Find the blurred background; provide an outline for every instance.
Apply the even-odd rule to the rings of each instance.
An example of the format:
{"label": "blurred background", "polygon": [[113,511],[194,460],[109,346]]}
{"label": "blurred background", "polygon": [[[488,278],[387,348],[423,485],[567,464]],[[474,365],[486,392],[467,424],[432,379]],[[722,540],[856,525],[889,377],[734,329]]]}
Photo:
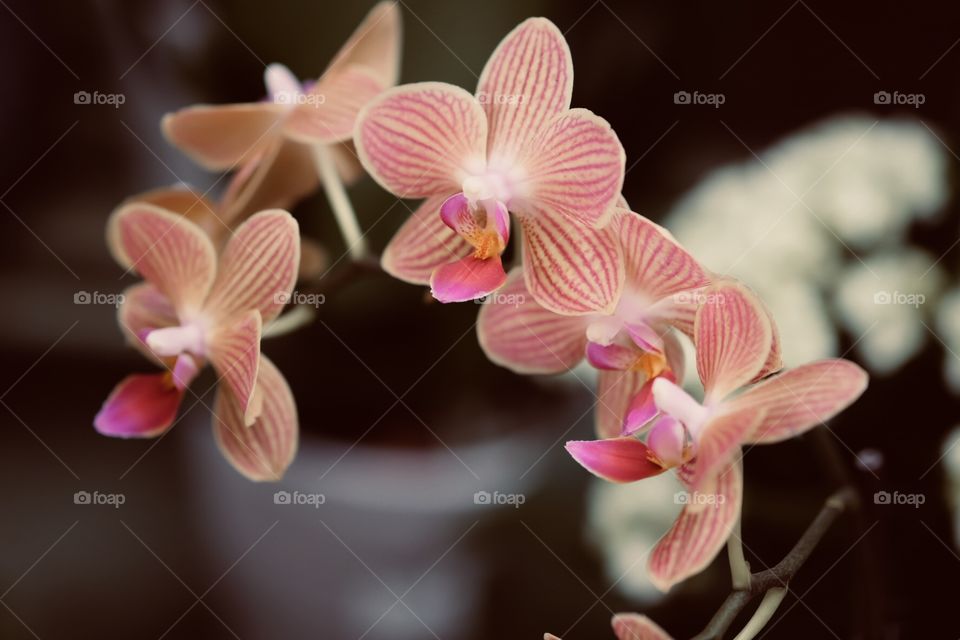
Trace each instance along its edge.
{"label": "blurred background", "polygon": [[[294,388],[301,420],[301,452],[280,485],[251,485],[221,459],[210,431],[211,373],[199,380],[176,428],[157,441],[118,441],[96,435],[91,419],[118,379],[151,366],[123,342],[111,304],[83,304],[81,293],[117,294],[135,280],[109,259],[103,228],[111,209],[130,194],[183,181],[215,192],[223,185],[165,142],[158,127],[162,114],[190,104],[260,100],[264,65],[282,61],[302,78],[319,74],[373,3],[192,1],[43,3],[0,1],[0,49],[6,84],[0,169],[2,391],[0,638],[442,638],[608,638],[611,611],[644,611],[681,639],[702,629],[730,588],[726,559],[663,597],[643,577],[646,554],[677,512],[670,487],[600,485],[565,455],[562,442],[591,435],[594,398],[589,370],[551,379],[521,378],[486,361],[476,342],[476,305],[440,306],[419,289],[375,274],[338,291],[319,308],[317,323],[263,345]],[[955,8],[938,3],[788,1],[764,3],[491,0],[481,3],[405,0],[402,81],[441,80],[472,89],[489,53],[511,28],[531,14],[550,17],[568,37],[575,66],[574,106],[588,107],[610,121],[628,151],[625,195],[633,209],[666,225],[709,267],[741,277],[767,297],[780,326],[788,365],[834,354],[856,359],[874,374],[865,398],[819,434],[747,453],[743,539],[755,570],[779,561],[839,482],[854,482],[865,496],[862,514],[841,518],[801,571],[765,638],[956,638],[955,584],[960,572],[953,508],[960,482],[960,447],[954,449],[960,385],[960,221],[955,194],[960,128],[960,34]],[[350,192],[371,245],[379,252],[410,210],[364,178]],[[321,193],[294,209],[303,229],[337,259],[345,250]],[[275,504],[277,490],[324,496],[321,505]],[[523,504],[477,504],[477,491],[521,495]],[[82,491],[113,496],[123,504],[74,504]],[[825,441],[843,460],[840,477],[821,461]],[[123,96],[105,104],[76,104],[76,92]],[[883,492],[914,497],[907,505],[873,499]]]}

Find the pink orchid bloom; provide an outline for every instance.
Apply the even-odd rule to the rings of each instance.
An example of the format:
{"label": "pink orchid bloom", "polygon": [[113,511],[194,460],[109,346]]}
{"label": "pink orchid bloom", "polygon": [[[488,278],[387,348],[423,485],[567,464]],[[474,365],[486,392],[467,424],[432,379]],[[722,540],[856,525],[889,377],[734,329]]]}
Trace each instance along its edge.
{"label": "pink orchid bloom", "polygon": [[[622,613],[612,616],[611,625],[618,640],[673,640],[671,636],[649,618],[643,615],[632,613]],[[562,640],[558,637],[546,632],[543,640]]]}
{"label": "pink orchid bloom", "polygon": [[116,386],[93,421],[101,434],[126,438],[157,437],[172,425],[186,389],[208,361],[216,371],[219,383],[213,412],[215,436],[224,455],[239,472],[254,480],[279,479],[296,453],[298,424],[295,403],[284,377],[260,351],[261,327],[278,316],[293,287],[299,258],[298,224],[290,214],[279,209],[257,213],[238,228],[219,258],[209,237],[190,220],[151,205],[131,203],[114,214],[117,250],[146,280],[127,289],[118,316],[128,341],[154,362],[167,369],[163,373],[130,375]]}
{"label": "pink orchid bloom", "polygon": [[229,227],[247,214],[266,208],[287,207],[317,188],[318,178],[313,156],[313,146],[328,146],[339,171],[345,181],[353,181],[361,175],[360,167],[349,144],[358,112],[367,101],[396,83],[399,73],[401,16],[396,2],[381,2],[371,10],[317,81],[302,83],[283,65],[271,64],[265,71],[267,99],[261,102],[229,105],[200,105],[186,108],[165,116],[162,125],[168,140],[206,168],[219,171],[239,168],[218,215]]}
{"label": "pink orchid bloom", "polygon": [[683,350],[673,329],[692,335],[698,289],[710,283],[710,276],[662,227],[629,210],[617,208],[611,227],[617,232],[622,246],[625,269],[625,284],[612,312],[577,316],[559,315],[543,307],[529,293],[520,270],[511,271],[504,286],[479,312],[478,337],[482,348],[492,361],[521,374],[548,374],[564,372],[579,364],[584,357],[599,370],[597,428],[600,438],[633,434],[656,414],[651,388],[654,380],[661,376],[683,380]]}
{"label": "pink orchid bloom", "polygon": [[867,384],[867,374],[854,363],[839,359],[818,361],[772,376],[735,395],[732,393],[768,374],[780,360],[771,317],[756,296],[740,283],[724,279],[703,290],[704,301],[695,315],[694,330],[698,372],[706,393],[701,404],[674,383],[662,377],[653,383],[653,396],[661,415],[647,432],[645,441],[632,436],[593,441],[571,441],[566,448],[581,465],[600,477],[613,482],[633,482],[674,468],[691,496],[671,530],[659,542],[651,554],[649,569],[652,582],[663,590],[705,568],[725,544],[739,516],[742,497],[742,469],[740,454],[741,445],[774,443],[798,435],[836,415],[862,394]]}
{"label": "pink orchid bloom", "polygon": [[500,258],[510,237],[510,213],[515,214],[523,230],[523,271],[527,288],[542,306],[557,313],[578,314],[613,311],[624,280],[619,247],[613,230],[607,228],[623,182],[625,155],[618,138],[606,121],[584,109],[570,109],[573,78],[572,59],[565,39],[554,24],[543,18],[528,18],[500,42],[481,73],[475,97],[457,86],[435,82],[404,85],[385,92],[362,109],[354,138],[362,164],[381,186],[400,198],[427,198],[391,240],[381,259],[385,270],[399,279],[416,284],[430,284],[434,296],[445,303],[477,299],[500,288],[508,280]]}

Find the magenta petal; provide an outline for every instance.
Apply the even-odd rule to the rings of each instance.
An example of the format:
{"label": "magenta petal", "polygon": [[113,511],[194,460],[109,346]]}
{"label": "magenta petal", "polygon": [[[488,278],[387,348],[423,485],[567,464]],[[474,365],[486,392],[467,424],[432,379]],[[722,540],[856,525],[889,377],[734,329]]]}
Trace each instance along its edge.
{"label": "magenta petal", "polygon": [[664,349],[664,340],[661,334],[649,325],[643,322],[638,323],[627,323],[625,326],[632,339],[638,346],[646,351],[658,353],[662,353]]}
{"label": "magenta petal", "polygon": [[645,383],[638,394],[631,400],[626,413],[622,429],[622,435],[626,436],[632,435],[641,429],[652,419],[656,416],[659,411],[657,407],[652,392],[653,378]]}
{"label": "magenta petal", "polygon": [[173,422],[182,397],[183,392],[170,384],[166,374],[140,374],[128,376],[115,387],[94,420],[95,429],[103,435],[126,438],[140,438],[153,437],[165,431]]}
{"label": "magenta petal", "polygon": [[657,420],[647,437],[647,443],[649,447],[664,464],[671,467],[682,465],[686,438],[685,431],[683,425],[673,417],[664,416]]}
{"label": "magenta petal", "polygon": [[641,355],[638,350],[617,344],[603,345],[589,341],[586,352],[587,358],[591,365],[598,369],[605,370],[629,370]]}
{"label": "magenta petal", "polygon": [[566,444],[566,449],[574,459],[592,473],[611,482],[623,483],[636,481],[662,473],[666,469],[651,460],[650,451],[644,443],[632,437],[621,437],[589,441],[571,441]]}
{"label": "magenta petal", "polygon": [[483,259],[469,256],[458,261],[440,266],[434,272],[431,278],[431,290],[434,297],[442,302],[462,302],[480,298],[499,289],[507,279],[499,256]]}
{"label": "magenta petal", "polygon": [[172,373],[172,380],[177,389],[182,391],[186,389],[197,375],[199,371],[199,365],[195,359],[187,353],[182,353],[177,358]]}

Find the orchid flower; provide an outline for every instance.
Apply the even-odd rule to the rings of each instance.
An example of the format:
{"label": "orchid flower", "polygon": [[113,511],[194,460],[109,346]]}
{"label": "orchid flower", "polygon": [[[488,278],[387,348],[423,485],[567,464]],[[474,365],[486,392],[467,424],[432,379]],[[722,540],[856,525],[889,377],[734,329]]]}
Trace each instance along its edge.
{"label": "orchid flower", "polygon": [[239,169],[224,198],[229,204],[216,213],[227,226],[233,226],[244,213],[251,213],[262,208],[287,207],[316,188],[318,180],[313,157],[318,148],[326,148],[341,177],[349,182],[362,174],[349,143],[357,114],[364,104],[386,88],[395,84],[399,75],[400,15],[396,2],[381,2],[371,10],[317,81],[301,83],[284,65],[270,64],[265,71],[266,100],[256,103],[192,106],[165,116],[162,125],[167,138],[203,166],[214,171]]}
{"label": "orchid flower", "polygon": [[652,392],[660,415],[646,434],[645,441],[632,436],[593,441],[569,441],[566,449],[585,468],[602,478],[615,482],[632,482],[675,468],[690,497],[676,522],[651,553],[649,570],[652,582],[663,590],[705,568],[724,545],[739,517],[742,495],[741,445],[775,443],[804,432],[839,413],[861,395],[867,384],[867,374],[853,362],[837,359],[814,362],[768,378],[735,395],[735,391],[764,376],[771,368],[771,354],[779,352],[770,315],[751,291],[738,282],[723,279],[704,290],[705,300],[695,315],[694,330],[698,372],[705,391],[703,403],[696,401],[675,383],[662,377],[653,382]]}
{"label": "orchid flower", "polygon": [[299,257],[298,225],[290,214],[281,210],[263,211],[251,217],[237,229],[219,258],[209,237],[189,219],[148,204],[131,204],[114,213],[113,253],[123,256],[146,280],[127,289],[117,315],[128,341],[165,372],[130,375],[117,385],[94,420],[95,428],[104,435],[128,438],[156,437],[171,427],[186,390],[208,361],[215,369],[219,383],[213,412],[215,437],[225,457],[241,473],[254,480],[279,479],[296,452],[298,427],[295,403],[287,383],[275,366],[260,351],[261,327],[279,314],[294,285]]}
{"label": "orchid flower", "polygon": [[476,95],[446,83],[428,82],[400,86],[385,92],[362,109],[354,137],[361,163],[380,185],[400,198],[426,198],[390,242],[381,259],[386,272],[413,284],[430,284],[434,297],[446,303],[477,299],[502,287],[508,278],[500,259],[510,237],[510,214],[514,213],[522,229],[525,285],[541,306],[563,315],[613,311],[624,280],[619,245],[609,223],[623,182],[625,154],[617,137],[606,121],[584,109],[570,109],[573,77],[572,60],[566,40],[554,24],[543,18],[528,18],[500,42],[481,73]]}
{"label": "orchid flower", "polygon": [[[673,640],[671,636],[649,618],[643,615],[632,613],[622,613],[612,616],[611,625],[618,640]],[[553,634],[546,633],[543,640],[562,640]]]}
{"label": "orchid flower", "polygon": [[622,245],[625,267],[625,284],[612,312],[577,316],[559,315],[541,306],[529,293],[520,270],[512,270],[505,285],[479,312],[478,337],[482,348],[492,361],[521,374],[549,374],[563,372],[576,366],[584,357],[599,370],[597,428],[600,437],[627,435],[642,427],[656,412],[651,391],[652,382],[660,376],[683,380],[683,352],[673,328],[692,336],[698,289],[710,283],[710,276],[664,229],[640,215],[617,207],[611,227],[617,232]]}

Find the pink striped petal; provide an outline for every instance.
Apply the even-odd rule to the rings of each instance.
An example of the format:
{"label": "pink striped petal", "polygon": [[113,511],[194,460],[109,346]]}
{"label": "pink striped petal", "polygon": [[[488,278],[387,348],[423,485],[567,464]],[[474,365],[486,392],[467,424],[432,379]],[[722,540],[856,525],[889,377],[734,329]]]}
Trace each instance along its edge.
{"label": "pink striped petal", "polygon": [[124,300],[118,311],[118,321],[128,343],[150,359],[160,364],[159,359],[146,344],[146,336],[154,330],[178,325],[176,313],[169,300],[151,284],[144,282],[128,287],[123,294]]}
{"label": "pink striped petal", "polygon": [[215,275],[216,263],[215,251],[210,240],[197,226],[181,216],[148,204],[132,203],[117,211],[111,224],[115,224],[122,253],[139,273],[170,301],[178,313],[182,314],[199,308],[207,294]]}
{"label": "pink striped petal", "polygon": [[839,359],[829,359],[808,364],[786,371],[760,383],[733,399],[729,404],[732,411],[762,412],[764,419],[748,441],[759,443],[774,443],[797,435],[828,420],[852,404],[868,386],[868,376],[864,370],[850,361]]}
{"label": "pink striped petal", "polygon": [[695,339],[698,370],[707,395],[706,402],[718,401],[749,382],[759,374],[768,358],[773,340],[772,327],[766,310],[756,296],[743,285],[735,281],[726,280],[704,290],[706,297],[696,316]]}
{"label": "pink striped petal", "polygon": [[698,573],[707,567],[725,545],[739,516],[742,498],[742,466],[736,461],[721,473],[713,493],[705,497],[709,503],[694,510],[691,504],[686,505],[669,532],[662,538],[652,552],[649,563],[650,579],[656,587],[665,592],[679,582]]}
{"label": "pink striped petal", "polygon": [[639,393],[647,379],[644,373],[637,371],[600,371],[598,376],[597,395],[597,401],[595,409],[595,427],[598,438],[615,438],[621,435],[625,418],[633,398]]}
{"label": "pink striped petal", "polygon": [[541,307],[527,291],[521,268],[511,270],[503,287],[482,306],[478,318],[478,337],[481,347],[491,361],[521,374],[550,374],[563,372],[577,365],[583,359],[585,344],[585,321],[583,317],[558,315]]}
{"label": "pink striped petal", "polygon": [[624,275],[620,246],[613,229],[595,230],[558,215],[539,212],[519,217],[523,230],[523,263],[528,290],[542,306],[554,312],[569,315],[587,314],[593,312],[612,314],[615,309],[623,287]]}
{"label": "pink striped petal", "polygon": [[299,231],[297,221],[284,210],[269,210],[256,214],[240,226],[229,241],[221,257],[218,276],[205,306],[216,318],[227,319],[254,309],[259,311],[264,322],[271,322],[283,308],[295,283],[300,259]]}
{"label": "pink striped petal", "polygon": [[473,96],[456,86],[433,82],[403,85],[382,93],[361,111],[355,133],[355,143],[362,164],[379,184],[398,197],[413,198],[444,194],[448,196],[458,191],[469,169],[478,170],[484,167],[487,126],[483,109]]}
{"label": "pink striped petal", "polygon": [[779,330],[771,311],[764,305],[770,324],[772,332],[772,341],[768,356],[761,370],[753,380],[759,380],[767,376],[780,370],[783,366]]}
{"label": "pink striped petal", "polygon": [[633,482],[662,473],[665,469],[654,461],[655,457],[643,442],[631,437],[623,437],[586,441],[568,441],[565,448],[575,460],[590,472],[605,480],[617,483]]}
{"label": "pink striped petal", "polygon": [[192,106],[164,116],[162,123],[163,132],[171,143],[186,153],[195,161],[208,169],[217,171],[231,169],[253,158],[275,141],[282,131],[281,124],[285,111],[282,105],[277,105],[270,102],[260,102],[247,104]]}
{"label": "pink striped petal", "polygon": [[440,266],[435,270],[430,279],[431,293],[438,300],[445,303],[470,301],[481,298],[499,289],[504,283],[507,277],[499,255],[485,259],[481,259],[469,256],[457,261]]}
{"label": "pink striped petal", "polygon": [[270,360],[262,356],[257,381],[258,394],[262,397],[262,413],[249,427],[245,425],[242,405],[227,386],[220,386],[214,408],[214,434],[221,452],[234,468],[250,480],[259,481],[279,481],[291,463],[296,453],[298,441],[298,418],[294,398],[284,377]]}
{"label": "pink striped petal", "polygon": [[399,75],[402,22],[399,3],[394,1],[383,1],[375,5],[333,58],[324,75],[335,72],[349,65],[363,65],[375,71],[383,85],[390,86],[396,84]]}
{"label": "pink striped petal", "polygon": [[625,153],[616,135],[607,122],[586,109],[573,109],[554,118],[524,151],[524,156],[517,161],[528,173],[526,181],[527,197],[539,208],[562,214],[594,228],[603,227],[612,219],[624,180]]}
{"label": "pink striped petal", "polygon": [[613,616],[612,625],[617,640],[672,640],[671,636],[649,618],[643,615],[632,613],[621,613]]}
{"label": "pink striped petal", "polygon": [[184,392],[173,385],[169,373],[157,373],[155,374],[139,374],[128,376],[115,387],[94,419],[94,426],[99,433],[109,436],[125,438],[149,438],[159,435],[170,427],[174,420]]}
{"label": "pink striped petal", "polygon": [[352,137],[358,114],[365,105],[386,87],[372,70],[355,65],[346,67],[334,73],[327,73],[303,98],[303,104],[298,104],[287,117],[284,124],[284,132],[293,139],[308,144],[330,144],[348,140]]}
{"label": "pink striped petal", "polygon": [[703,490],[715,482],[717,474],[726,468],[732,460],[741,456],[741,446],[750,439],[762,422],[764,417],[762,411],[742,410],[732,413],[724,413],[708,420],[700,432],[694,436],[696,458],[691,467],[692,474],[689,479],[689,485],[694,491]]}
{"label": "pink striped petal", "polygon": [[555,116],[569,108],[573,83],[573,67],[569,48],[562,34],[553,23],[544,18],[529,18],[513,29],[499,44],[484,67],[478,83],[477,96],[484,106],[490,125],[490,157],[500,154],[508,158],[513,156]]}
{"label": "pink striped petal", "polygon": [[620,229],[620,236],[623,243],[628,282],[652,300],[657,300],[707,285],[710,280],[708,274],[691,255],[678,244],[663,228],[635,212],[620,210],[617,219]]}
{"label": "pink striped petal", "polygon": [[208,356],[220,379],[224,381],[244,412],[244,421],[248,426],[257,417],[261,408],[254,393],[260,359],[260,344],[262,328],[260,313],[254,309],[215,329],[209,339]]}
{"label": "pink striped petal", "polygon": [[446,196],[435,196],[424,201],[396,233],[388,244],[381,258],[381,265],[387,273],[401,280],[414,284],[429,284],[433,271],[440,266],[462,258],[471,252],[472,247],[454,231],[444,223],[439,214],[442,203],[446,200]]}

